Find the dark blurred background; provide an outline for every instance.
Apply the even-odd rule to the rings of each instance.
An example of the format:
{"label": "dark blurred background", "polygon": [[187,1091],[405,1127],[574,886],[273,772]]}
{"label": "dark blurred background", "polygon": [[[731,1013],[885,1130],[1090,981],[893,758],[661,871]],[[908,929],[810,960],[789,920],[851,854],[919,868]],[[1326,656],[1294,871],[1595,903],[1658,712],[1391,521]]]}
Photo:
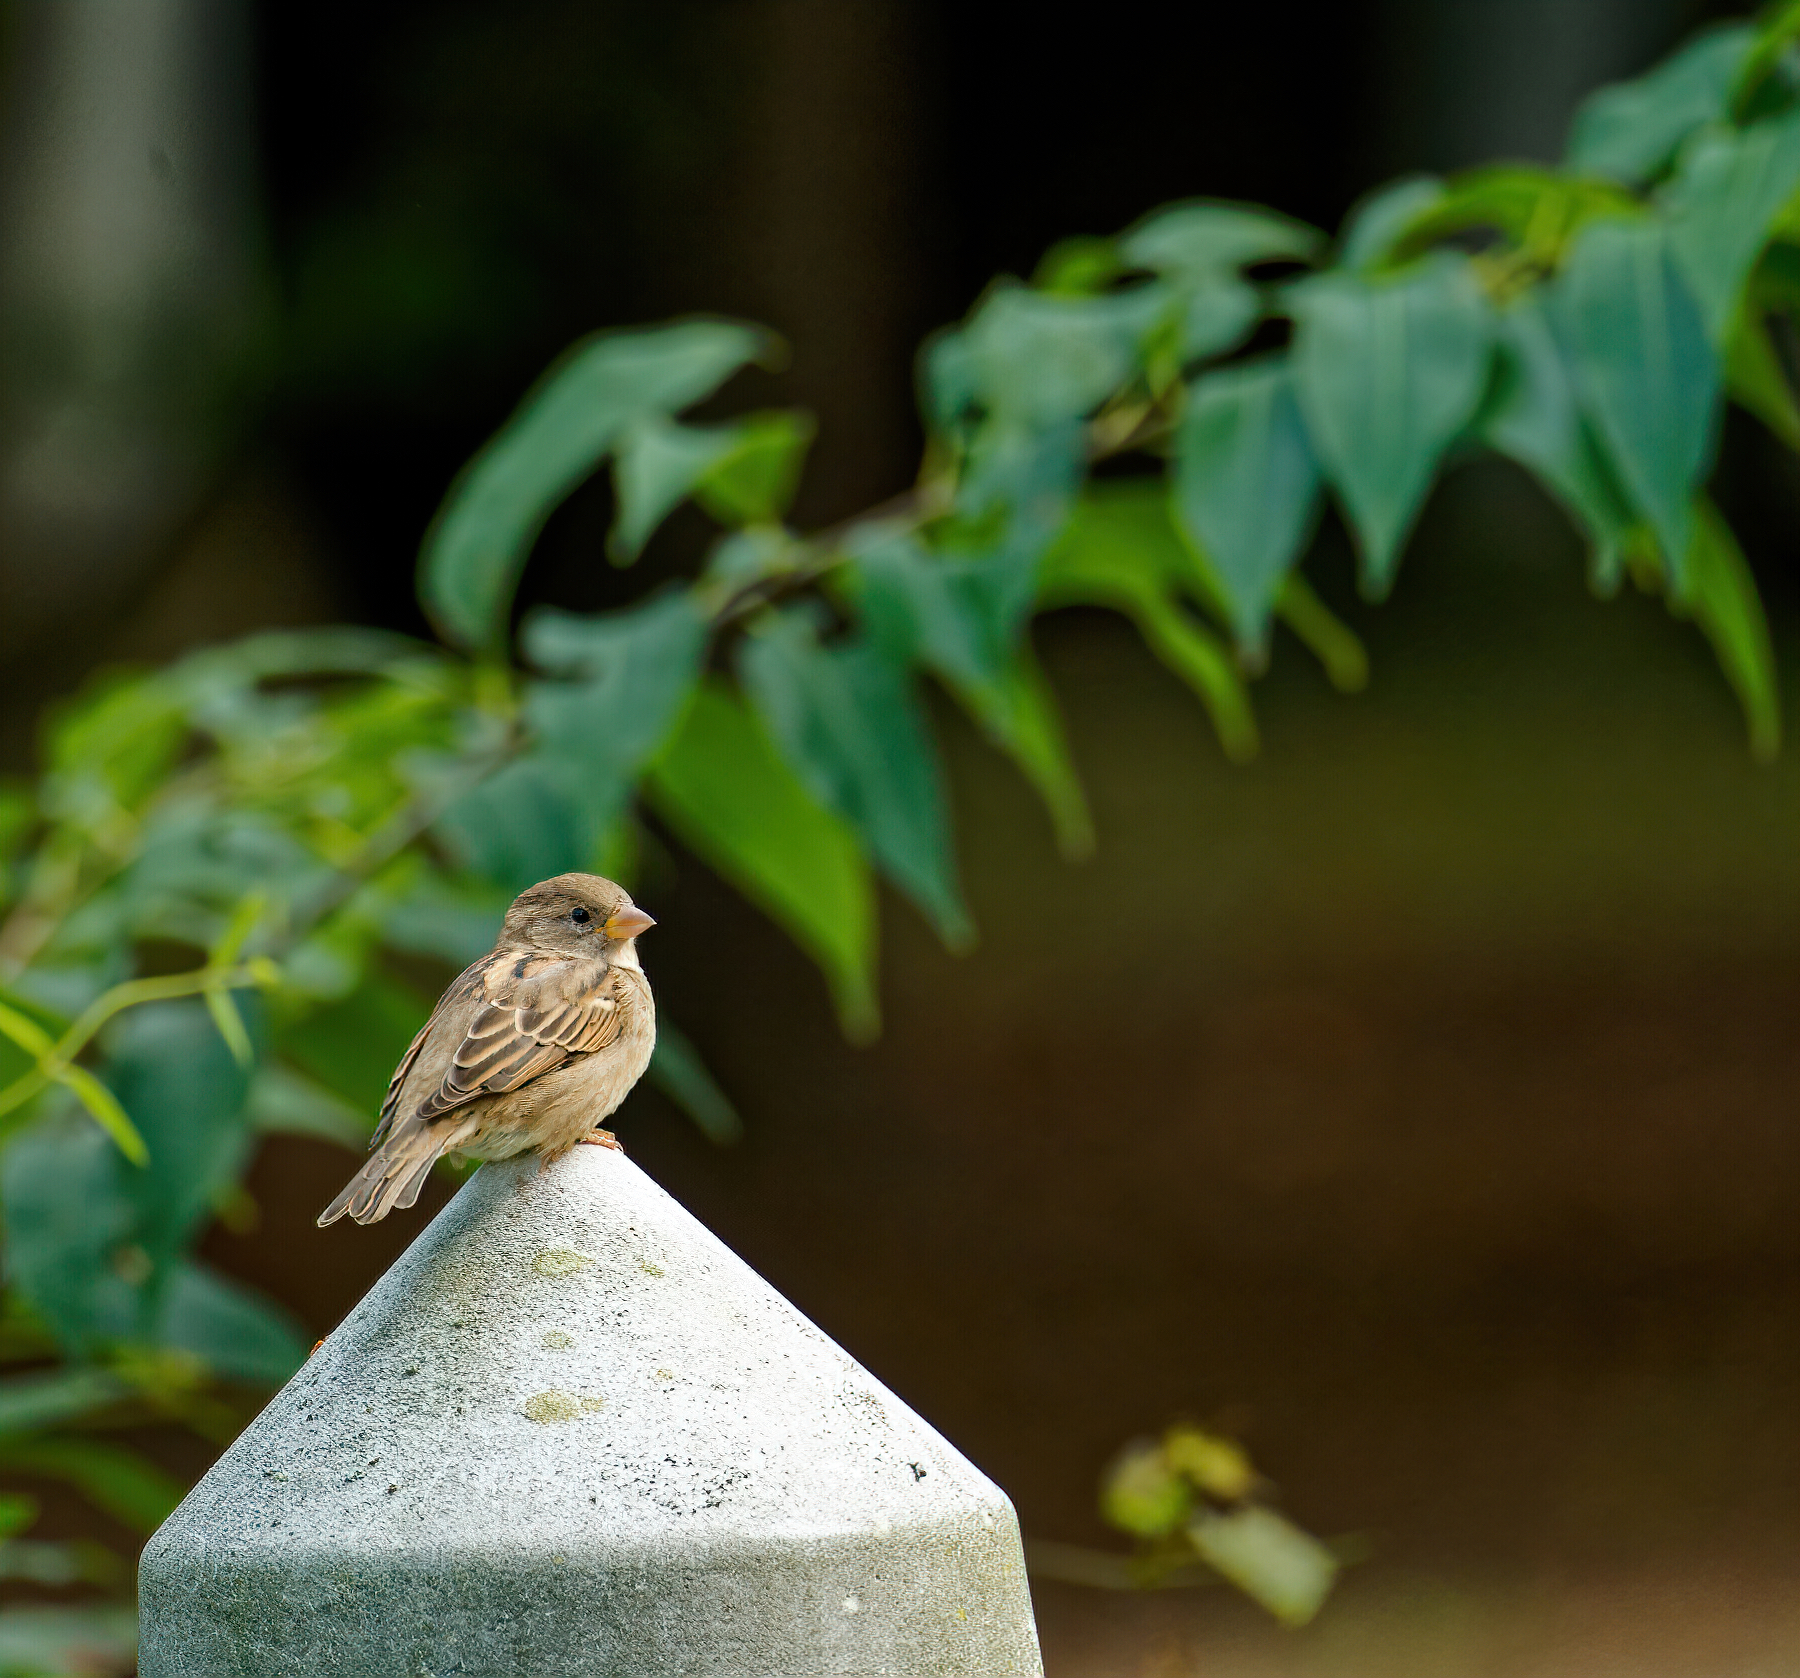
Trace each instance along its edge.
{"label": "dark blurred background", "polygon": [[[1367,1552],[1313,1628],[1286,1634],[1225,1589],[1133,1597],[1045,1583],[1037,1598],[1052,1675],[1800,1673],[1795,1067],[1797,780],[1792,760],[1756,767],[1706,645],[1649,599],[1591,600],[1573,533],[1518,475],[1491,463],[1459,471],[1432,502],[1392,604],[1360,607],[1334,528],[1308,569],[1371,645],[1373,686],[1345,700],[1284,646],[1259,694],[1267,746],[1250,768],[1225,765],[1196,706],[1117,619],[1065,612],[1040,631],[1100,824],[1094,862],[1060,863],[1025,787],[943,712],[980,949],[952,959],[898,902],[886,911],[885,1036],[872,1050],[844,1046],[805,958],[670,841],[649,856],[638,893],[657,913],[652,976],[745,1112],[746,1140],[715,1150],[647,1091],[622,1116],[632,1155],[1008,1489],[1031,1536],[1102,1545],[1094,1482],[1120,1443],[1184,1415],[1240,1434],[1302,1524]],[[905,485],[917,463],[910,360],[919,339],[1065,234],[1114,231],[1161,201],[1199,194],[1259,200],[1332,228],[1359,194],[1397,173],[1556,153],[1581,93],[1644,68],[1721,7],[1662,0],[1369,0],[1339,5],[1059,8],[826,0],[235,5],[222,0],[10,0],[0,173],[0,762],[28,770],[40,708],[102,664],[151,659],[265,625],[349,620],[423,631],[411,590],[418,539],[453,473],[557,351],[588,329],[705,309],[769,321],[793,347],[788,370],[739,379],[725,404],[803,403],[822,420],[798,520],[841,517]],[[313,1229],[348,1161],[326,1145],[274,1139],[254,1172],[260,1229],[210,1238],[209,1254],[327,1330],[420,1225]],[[1719,488],[1751,550],[1793,689],[1797,473],[1759,433],[1731,428]],[[603,563],[608,494],[591,485],[554,518],[523,597],[594,610],[695,562],[704,532],[679,520],[638,572]]]}

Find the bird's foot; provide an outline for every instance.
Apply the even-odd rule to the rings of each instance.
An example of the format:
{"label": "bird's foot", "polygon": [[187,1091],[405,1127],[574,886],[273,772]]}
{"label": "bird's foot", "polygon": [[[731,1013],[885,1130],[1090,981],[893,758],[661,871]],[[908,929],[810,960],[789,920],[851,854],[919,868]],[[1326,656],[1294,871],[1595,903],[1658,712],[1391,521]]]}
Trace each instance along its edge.
{"label": "bird's foot", "polygon": [[597,1129],[579,1139],[580,1143],[596,1145],[624,1153],[623,1146],[612,1133],[604,1129]]}

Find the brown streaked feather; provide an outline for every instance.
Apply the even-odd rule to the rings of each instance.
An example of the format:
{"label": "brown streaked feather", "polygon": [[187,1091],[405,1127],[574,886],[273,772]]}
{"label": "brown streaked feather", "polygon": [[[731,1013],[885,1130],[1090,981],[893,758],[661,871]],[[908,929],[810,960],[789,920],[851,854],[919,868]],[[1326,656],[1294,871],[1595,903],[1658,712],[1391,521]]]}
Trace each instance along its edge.
{"label": "brown streaked feather", "polygon": [[521,957],[502,956],[479,965],[482,1003],[477,1007],[442,1082],[416,1108],[416,1118],[425,1123],[483,1096],[507,1093],[564,1063],[572,1054],[596,1052],[616,1038],[620,1021],[617,987],[619,977],[605,961],[533,954]]}
{"label": "brown streaked feather", "polygon": [[446,990],[400,1060],[387,1088],[379,1114],[379,1121],[367,1147],[372,1151],[379,1147],[392,1130],[402,1089],[424,1045],[445,1012],[480,987],[482,972],[495,958],[490,954],[469,965]]}

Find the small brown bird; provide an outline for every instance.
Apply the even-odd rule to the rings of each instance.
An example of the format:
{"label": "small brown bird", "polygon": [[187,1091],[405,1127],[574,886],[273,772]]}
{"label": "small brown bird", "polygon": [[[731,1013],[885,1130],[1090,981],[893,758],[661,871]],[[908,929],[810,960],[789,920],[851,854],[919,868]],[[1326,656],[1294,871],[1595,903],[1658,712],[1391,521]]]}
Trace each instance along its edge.
{"label": "small brown bird", "polygon": [[554,1160],[582,1141],[617,1147],[610,1133],[597,1127],[616,1110],[647,1067],[655,1040],[654,1001],[635,948],[635,938],[656,923],[617,884],[597,876],[572,872],[533,885],[512,903],[493,951],[474,963],[450,986],[400,1062],[389,1087],[370,1148],[377,1150],[317,1221],[323,1227],[347,1214],[362,1225],[414,1204],[434,1162],[447,1151],[482,1160],[499,1160],[533,1149]]}

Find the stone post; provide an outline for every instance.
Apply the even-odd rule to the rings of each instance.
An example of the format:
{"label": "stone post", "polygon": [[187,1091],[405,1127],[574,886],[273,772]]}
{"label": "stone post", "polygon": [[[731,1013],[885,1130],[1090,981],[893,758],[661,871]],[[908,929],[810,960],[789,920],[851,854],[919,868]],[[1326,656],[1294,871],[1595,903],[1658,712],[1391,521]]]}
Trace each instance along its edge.
{"label": "stone post", "polygon": [[483,1167],[181,1504],[146,1547],[141,1570],[142,1678],[737,1678],[1040,1674],[1016,1517],[1002,1493],[621,1154],[585,1146],[543,1172],[534,1158]]}

